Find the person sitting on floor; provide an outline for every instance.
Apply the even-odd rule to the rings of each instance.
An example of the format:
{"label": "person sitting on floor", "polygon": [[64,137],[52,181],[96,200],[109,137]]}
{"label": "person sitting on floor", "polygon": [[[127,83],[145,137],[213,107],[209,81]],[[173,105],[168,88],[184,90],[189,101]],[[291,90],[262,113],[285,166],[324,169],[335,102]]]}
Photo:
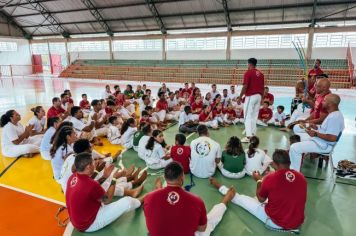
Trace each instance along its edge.
{"label": "person sitting on floor", "polygon": [[184,112],[181,113],[179,117],[179,131],[183,133],[190,133],[195,132],[199,122],[196,116],[195,117],[192,113],[191,107],[189,105],[184,107]]}
{"label": "person sitting on floor", "polygon": [[169,92],[169,96],[167,100],[168,106],[168,110],[170,115],[171,115],[174,120],[178,120],[181,112],[180,111],[180,106],[178,101],[175,97],[175,94],[173,92]]}
{"label": "person sitting on floor", "polygon": [[46,113],[42,106],[37,106],[31,109],[31,110],[34,114],[34,116],[30,119],[28,123],[29,125],[33,125],[34,127],[32,134],[33,136],[38,135],[43,135],[45,131],[46,116],[45,118]]}
{"label": "person sitting on floor", "polygon": [[263,126],[268,126],[268,124],[272,118],[273,117],[273,113],[271,109],[269,107],[269,102],[265,101],[263,102],[263,106],[259,111],[258,117],[257,124]]}
{"label": "person sitting on floor", "polygon": [[239,119],[241,118],[238,118],[236,112],[233,108],[233,106],[231,102],[229,102],[226,108],[223,110],[224,114],[224,118],[223,118],[225,123],[229,124],[233,124],[235,125],[239,122],[244,122]]}
{"label": "person sitting on floor", "polygon": [[62,126],[60,130],[58,132],[54,137],[52,145],[50,152],[51,158],[51,164],[53,172],[53,176],[56,181],[59,181],[60,177],[60,172],[66,157],[73,153],[72,145],[77,139],[76,133],[73,128],[74,127],[68,126]]}
{"label": "person sitting on floor", "polygon": [[137,131],[136,122],[133,118],[128,118],[130,119],[126,120],[122,126],[120,133],[121,135],[121,144],[127,149],[129,149],[133,147],[133,140],[135,132]]}
{"label": "person sitting on floor", "polygon": [[262,102],[267,101],[269,103],[269,107],[273,110],[274,98],[273,94],[269,93],[269,87],[265,86],[264,88],[264,92],[262,100],[261,100]]}
{"label": "person sitting on floor", "polygon": [[[237,193],[232,200],[233,203],[243,208],[263,222],[268,229],[279,231],[290,231],[295,233],[299,233],[299,229],[304,221],[304,213],[307,196],[307,183],[303,175],[294,170],[290,169],[290,159],[287,151],[277,149],[273,154],[273,166],[276,171],[262,178],[262,176],[257,172],[253,172],[253,178],[257,181],[256,194],[257,200],[255,197],[251,197]],[[210,183],[224,195],[228,192],[228,188],[226,186],[222,185],[215,179],[211,178]]]}
{"label": "person sitting on floor", "polygon": [[50,118],[54,117],[58,117],[62,120],[65,120],[70,114],[70,110],[72,107],[72,105],[69,105],[67,110],[63,109],[61,106],[61,102],[60,98],[56,97],[55,96],[52,100],[52,107],[49,108],[47,112],[47,119]]}
{"label": "person sitting on floor", "polygon": [[228,178],[239,179],[245,176],[245,171],[244,169],[246,161],[245,153],[242,146],[241,142],[239,138],[235,136],[231,137],[226,145],[225,149],[222,153],[221,161],[219,158],[217,161],[217,165],[219,169],[223,175],[224,176]]}
{"label": "person sitting on floor", "polygon": [[32,136],[34,125],[29,125],[24,128],[20,122],[21,118],[20,114],[14,110],[8,110],[5,114],[1,116],[1,127],[3,128],[1,136],[1,149],[3,156],[15,158],[21,156],[32,157],[32,155],[39,152],[39,148],[42,137],[41,135]]}
{"label": "person sitting on floor", "polygon": [[249,145],[248,149],[245,150],[246,156],[246,163],[245,168],[246,174],[250,175],[251,176],[252,175],[254,171],[258,171],[262,176],[265,173],[269,166],[272,162],[271,158],[265,153],[268,151],[264,151],[258,148],[260,142],[258,137],[256,136],[252,136],[249,141]]}
{"label": "person sitting on floor", "polygon": [[119,121],[117,116],[111,116],[109,119],[109,124],[107,130],[107,137],[110,143],[116,145],[121,144],[121,135],[119,127]]}
{"label": "person sitting on floor", "polygon": [[269,123],[271,123],[275,125],[276,126],[283,126],[281,127],[285,126],[286,116],[284,112],[284,106],[280,105],[278,106],[277,107],[277,112],[274,113],[273,117],[270,121]]}
{"label": "person sitting on floor", "polygon": [[156,190],[150,193],[145,197],[143,209],[145,216],[147,228],[150,236],[186,236],[190,235],[201,236],[209,236],[221,220],[227,208],[227,204],[230,202],[236,191],[232,188],[228,190],[226,196],[222,199],[221,203],[215,205],[210,212],[206,216],[206,210],[204,202],[198,197],[188,192],[183,189],[184,177],[183,167],[178,162],[172,162],[165,167],[164,176],[167,183],[167,187],[162,188],[162,183],[160,179],[156,179]]}
{"label": "person sitting on floor", "polygon": [[191,142],[190,146],[191,148],[191,156],[190,169],[192,174],[200,178],[207,178],[215,174],[216,166],[216,159],[220,159],[222,154],[220,145],[215,141],[209,137],[209,132],[207,126],[203,125],[198,125],[197,130],[199,137]]}
{"label": "person sitting on floor", "polygon": [[139,141],[137,147],[137,151],[139,158],[140,158],[144,160],[145,156],[146,148],[145,148],[150,137],[151,137],[153,128],[152,127],[150,124],[145,124],[145,125],[142,129],[143,134],[144,134]]}
{"label": "person sitting on floor", "polygon": [[184,134],[176,134],[175,139],[175,144],[171,149],[171,156],[173,160],[181,164],[183,168],[185,174],[191,173],[190,172],[189,165],[190,161],[191,151],[190,146],[185,146],[186,138]]}
{"label": "person sitting on floor", "polygon": [[94,232],[106,226],[127,212],[132,211],[140,206],[142,200],[126,196],[114,202],[112,201],[116,188],[116,184],[118,180],[123,174],[122,172],[115,172],[109,186],[108,190],[105,192],[98,182],[92,179],[91,177],[95,172],[95,166],[91,154],[87,153],[80,153],[75,158],[74,164],[76,172],[68,179],[66,194],[66,203],[71,223],[72,223],[75,229],[82,232]]}
{"label": "person sitting on floor", "polygon": [[202,98],[201,96],[197,96],[191,106],[192,110],[192,113],[198,115],[198,117],[201,112],[202,112],[203,108],[203,103]]}
{"label": "person sitting on floor", "polygon": [[138,145],[140,140],[144,135],[143,128],[148,124],[150,123],[143,122],[141,123],[140,121],[138,129],[135,133],[133,139],[133,150],[137,152],[138,150]]}
{"label": "person sitting on floor", "polygon": [[60,118],[58,117],[52,117],[47,120],[47,129],[42,138],[40,146],[40,151],[41,157],[45,160],[51,160],[50,152],[51,146],[51,140],[56,131],[60,124]]}
{"label": "person sitting on floor", "polygon": [[219,129],[218,125],[218,121],[213,117],[213,113],[211,110],[211,106],[209,105],[205,105],[204,104],[203,109],[199,116],[199,124],[204,125],[205,125],[210,128],[217,129]]}
{"label": "person sitting on floor", "polygon": [[84,110],[90,111],[90,103],[87,98],[87,94],[82,94],[82,99],[79,104],[80,108]]}
{"label": "person sitting on floor", "polygon": [[143,90],[141,85],[137,85],[136,90],[134,94],[135,99],[138,100],[145,94],[144,90]]}
{"label": "person sitting on floor", "polygon": [[304,128],[304,132],[298,133],[302,141],[298,143],[291,145],[289,153],[291,158],[291,169],[295,170],[300,171],[301,167],[303,153],[319,153],[321,154],[330,152],[336,144],[341,135],[341,134],[345,127],[343,114],[339,111],[340,97],[335,94],[330,94],[325,97],[325,101],[323,103],[323,108],[326,109],[329,114],[320,126],[314,124],[310,124],[309,127]]}
{"label": "person sitting on floor", "polygon": [[153,130],[152,135],[148,140],[145,147],[144,159],[148,168],[153,169],[159,169],[163,168],[169,164],[172,160],[170,156],[169,149],[169,147],[163,147],[162,144],[164,144],[164,137],[162,131],[158,130]]}
{"label": "person sitting on floor", "polygon": [[94,108],[90,112],[88,116],[88,123],[92,123],[90,122],[93,121],[95,122],[95,136],[100,137],[106,136],[108,127],[107,124],[108,119],[110,116],[105,113],[105,109],[102,108],[102,104],[99,100],[95,99],[93,101],[92,99],[91,106]]}

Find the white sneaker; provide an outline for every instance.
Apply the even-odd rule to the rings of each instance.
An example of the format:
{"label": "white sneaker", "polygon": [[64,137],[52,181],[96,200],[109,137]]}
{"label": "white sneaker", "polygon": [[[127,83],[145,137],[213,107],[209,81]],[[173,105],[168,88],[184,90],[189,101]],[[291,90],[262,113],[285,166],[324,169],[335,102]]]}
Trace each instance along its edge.
{"label": "white sneaker", "polygon": [[250,139],[248,137],[244,137],[245,138],[241,139],[241,142],[244,143],[249,143]]}

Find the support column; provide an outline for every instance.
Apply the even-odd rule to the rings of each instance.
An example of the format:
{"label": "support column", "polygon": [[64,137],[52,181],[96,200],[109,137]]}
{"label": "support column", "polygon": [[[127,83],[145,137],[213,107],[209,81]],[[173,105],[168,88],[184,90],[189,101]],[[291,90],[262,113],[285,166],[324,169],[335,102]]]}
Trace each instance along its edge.
{"label": "support column", "polygon": [[113,50],[112,45],[112,37],[109,37],[109,46],[110,60],[114,60]]}
{"label": "support column", "polygon": [[66,39],[65,42],[65,52],[66,58],[67,66],[69,66],[71,62],[70,59],[70,54],[68,50],[68,44],[67,46],[68,42],[68,39]]}
{"label": "support column", "polygon": [[314,34],[315,29],[314,27],[310,27],[309,29],[308,36],[307,53],[306,57],[307,57],[306,59],[310,60],[312,55],[313,46]]}
{"label": "support column", "polygon": [[167,60],[166,47],[166,35],[163,35],[162,38],[162,60],[166,61]]}
{"label": "support column", "polygon": [[227,40],[226,55],[226,60],[230,60],[231,58],[231,34],[230,30],[227,34]]}

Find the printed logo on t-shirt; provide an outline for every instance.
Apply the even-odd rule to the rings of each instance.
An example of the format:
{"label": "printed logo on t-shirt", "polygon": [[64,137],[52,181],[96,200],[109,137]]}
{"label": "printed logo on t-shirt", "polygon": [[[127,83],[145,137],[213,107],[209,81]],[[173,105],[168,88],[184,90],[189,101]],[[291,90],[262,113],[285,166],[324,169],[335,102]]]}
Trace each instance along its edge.
{"label": "printed logo on t-shirt", "polygon": [[77,184],[78,180],[78,178],[77,177],[73,177],[73,178],[70,183],[70,186],[73,187]]}
{"label": "printed logo on t-shirt", "polygon": [[195,148],[196,153],[198,153],[200,157],[204,157],[209,155],[211,148],[211,146],[209,142],[205,141],[198,143],[197,144]]}
{"label": "printed logo on t-shirt", "polygon": [[139,138],[140,133],[136,133],[134,136],[137,138],[138,136]]}
{"label": "printed logo on t-shirt", "polygon": [[295,176],[291,171],[287,171],[285,174],[286,176],[286,180],[290,182],[294,182],[295,178]]}
{"label": "printed logo on t-shirt", "polygon": [[259,77],[260,77],[260,73],[261,75],[260,71],[256,70],[256,76]]}
{"label": "printed logo on t-shirt", "polygon": [[183,153],[183,148],[179,148],[178,147],[177,152],[178,155],[182,155]]}
{"label": "printed logo on t-shirt", "polygon": [[167,200],[169,204],[174,205],[179,202],[180,197],[178,193],[174,191],[170,192],[168,194]]}

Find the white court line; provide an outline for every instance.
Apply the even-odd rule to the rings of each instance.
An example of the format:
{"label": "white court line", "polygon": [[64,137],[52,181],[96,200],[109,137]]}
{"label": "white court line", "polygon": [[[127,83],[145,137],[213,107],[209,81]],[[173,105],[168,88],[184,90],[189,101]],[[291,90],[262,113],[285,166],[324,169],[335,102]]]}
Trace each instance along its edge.
{"label": "white court line", "polygon": [[2,187],[13,190],[19,192],[44,200],[57,204],[63,206],[65,206],[65,203],[60,201],[49,198],[33,193],[30,192],[25,190],[20,189],[10,186],[4,184],[0,184],[0,187]]}
{"label": "white court line", "polygon": [[69,221],[63,234],[63,236],[71,236],[74,229],[74,228],[70,221]]}
{"label": "white court line", "polygon": [[195,133],[196,132],[193,132],[187,136],[186,139],[186,140],[193,136]]}

